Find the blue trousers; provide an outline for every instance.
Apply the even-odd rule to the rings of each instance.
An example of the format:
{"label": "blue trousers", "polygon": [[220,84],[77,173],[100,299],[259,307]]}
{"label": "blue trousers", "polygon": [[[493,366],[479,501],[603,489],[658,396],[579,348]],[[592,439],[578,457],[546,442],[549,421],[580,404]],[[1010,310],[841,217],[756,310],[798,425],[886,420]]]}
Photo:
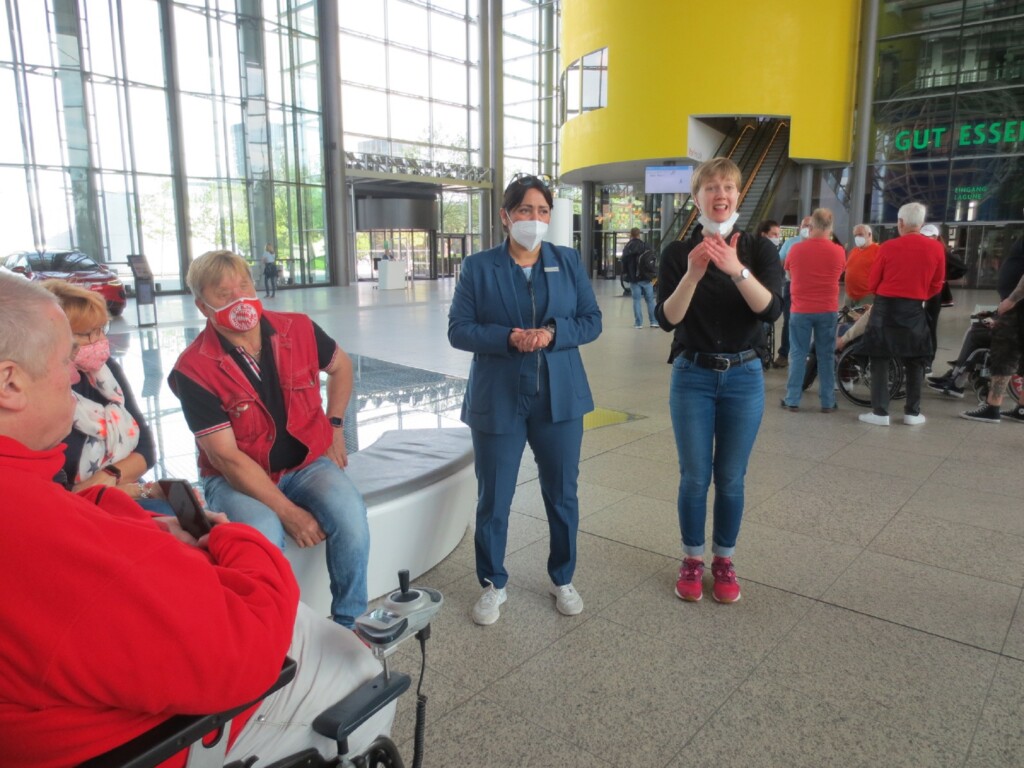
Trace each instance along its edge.
{"label": "blue trousers", "polygon": [[499,589],[505,587],[509,576],[504,566],[510,510],[525,444],[529,442],[537,463],[541,491],[549,526],[550,544],[547,568],[553,584],[561,586],[572,582],[576,559],[576,542],[579,516],[577,487],[583,426],[582,417],[556,423],[551,421],[549,393],[546,388],[536,395],[523,397],[516,420],[509,433],[495,434],[472,430],[478,491],[475,540],[476,570],[481,587],[488,581]]}
{"label": "blue trousers", "polygon": [[677,506],[684,556],[698,557],[704,554],[708,489],[713,478],[715,486],[713,517],[713,555],[731,557],[734,553],[744,507],[745,473],[764,410],[764,388],[762,363],[759,358],[721,372],[703,368],[682,357],[677,357],[673,363],[669,405],[679,460],[680,480]]}
{"label": "blue trousers", "polygon": [[643,319],[641,302],[641,298],[645,299],[647,306],[649,323],[654,326],[657,322],[654,309],[655,305],[654,288],[651,281],[630,282],[630,288],[632,297],[635,326],[639,327],[643,325]]}
{"label": "blue trousers", "polygon": [[785,403],[790,406],[799,406],[801,399],[806,368],[806,359],[811,347],[812,333],[817,362],[817,371],[820,403],[822,408],[833,408],[836,404],[834,361],[837,321],[837,315],[834,311],[822,313],[792,313],[790,320],[790,334],[791,346],[789,356],[789,367]]}
{"label": "blue trousers", "polygon": [[[367,568],[369,549],[369,532],[366,508],[361,495],[346,473],[327,457],[323,456],[302,469],[283,474],[276,485],[287,498],[313,515],[326,535],[326,560],[331,583],[333,620],[352,629],[356,617],[367,609]],[[209,509],[225,513],[230,520],[251,525],[284,550],[285,530],[276,513],[255,498],[237,491],[221,476],[204,478],[204,490]]]}

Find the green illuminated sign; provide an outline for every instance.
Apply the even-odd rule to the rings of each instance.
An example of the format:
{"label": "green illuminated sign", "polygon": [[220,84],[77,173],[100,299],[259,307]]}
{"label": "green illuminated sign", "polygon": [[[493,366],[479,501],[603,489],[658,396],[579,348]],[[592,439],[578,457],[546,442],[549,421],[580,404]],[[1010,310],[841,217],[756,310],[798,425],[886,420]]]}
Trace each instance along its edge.
{"label": "green illuminated sign", "polygon": [[941,149],[947,135],[959,146],[1017,144],[1024,140],[1024,120],[998,120],[989,122],[967,123],[959,125],[955,131],[950,132],[950,126],[938,126],[930,128],[898,131],[893,138],[894,147],[900,151],[935,149]]}

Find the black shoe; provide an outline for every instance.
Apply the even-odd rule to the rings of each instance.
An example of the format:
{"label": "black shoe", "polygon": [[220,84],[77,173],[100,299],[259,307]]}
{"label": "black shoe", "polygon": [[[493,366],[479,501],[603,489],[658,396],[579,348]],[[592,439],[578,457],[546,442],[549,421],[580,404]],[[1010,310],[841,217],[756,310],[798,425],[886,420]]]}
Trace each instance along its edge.
{"label": "black shoe", "polygon": [[787,404],[784,399],[780,399],[780,406],[785,410],[792,412],[799,412],[799,406],[795,406]]}
{"label": "black shoe", "polygon": [[1024,424],[1024,406],[1019,405],[1009,411],[1001,412],[1001,418],[1004,418],[1011,422],[1021,423]]}
{"label": "black shoe", "polygon": [[926,376],[926,381],[931,384],[937,384],[943,386],[953,383],[952,370],[951,370],[940,376]]}
{"label": "black shoe", "polygon": [[959,399],[964,398],[964,389],[946,380],[945,382],[927,382],[927,387],[932,390],[947,396]]}
{"label": "black shoe", "polygon": [[969,420],[990,423],[999,423],[1001,418],[1001,414],[998,407],[990,404],[984,403],[973,409],[961,413],[959,417]]}

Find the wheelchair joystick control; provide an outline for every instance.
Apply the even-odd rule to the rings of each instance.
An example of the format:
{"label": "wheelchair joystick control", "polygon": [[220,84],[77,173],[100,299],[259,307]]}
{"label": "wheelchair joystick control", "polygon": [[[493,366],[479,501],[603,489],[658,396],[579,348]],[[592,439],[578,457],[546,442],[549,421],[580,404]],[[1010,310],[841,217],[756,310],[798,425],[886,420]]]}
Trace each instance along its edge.
{"label": "wheelchair joystick control", "polygon": [[382,659],[387,657],[403,642],[428,625],[444,602],[441,592],[423,587],[409,588],[409,571],[398,571],[399,589],[390,593],[379,606],[358,617],[355,623],[355,632],[366,642],[377,657]]}

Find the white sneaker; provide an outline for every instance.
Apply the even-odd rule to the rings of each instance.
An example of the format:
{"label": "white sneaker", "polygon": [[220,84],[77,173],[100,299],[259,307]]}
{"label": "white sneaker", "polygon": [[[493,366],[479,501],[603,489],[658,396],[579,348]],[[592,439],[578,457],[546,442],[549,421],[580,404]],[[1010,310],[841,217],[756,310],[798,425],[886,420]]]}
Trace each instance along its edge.
{"label": "white sneaker", "polygon": [[888,415],[881,416],[870,412],[858,415],[859,421],[870,424],[880,426],[889,426],[890,422],[890,419]]}
{"label": "white sneaker", "polygon": [[926,420],[925,416],[921,414],[913,415],[915,414],[905,414],[903,418],[903,424],[910,426],[915,426],[924,424]]}
{"label": "white sneaker", "polygon": [[571,583],[563,586],[551,585],[549,590],[551,595],[556,598],[556,608],[561,614],[569,616],[576,615],[582,612],[584,606],[582,599]]}
{"label": "white sneaker", "polygon": [[484,590],[474,607],[472,613],[473,621],[479,625],[490,625],[496,622],[500,616],[499,608],[507,599],[506,588],[498,589],[488,582],[488,586]]}

